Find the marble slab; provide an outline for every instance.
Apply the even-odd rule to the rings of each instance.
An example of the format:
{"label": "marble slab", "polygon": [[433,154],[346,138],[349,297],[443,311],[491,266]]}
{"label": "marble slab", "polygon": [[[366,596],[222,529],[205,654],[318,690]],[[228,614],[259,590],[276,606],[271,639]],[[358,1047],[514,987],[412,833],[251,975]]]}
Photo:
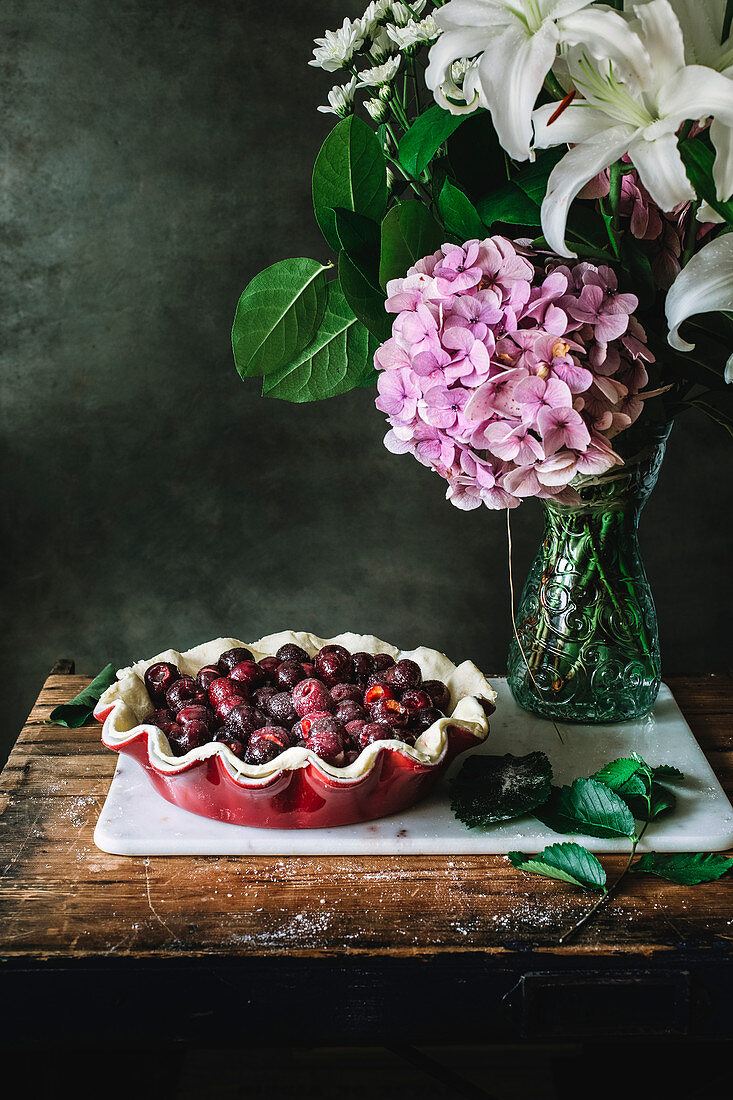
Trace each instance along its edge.
{"label": "marble slab", "polygon": [[[129,757],[120,756],[110,790],[93,835],[98,848],[112,854],[141,856],[174,855],[277,855],[431,854],[504,853],[517,849],[535,853],[551,843],[564,839],[529,816],[514,821],[477,830],[468,830],[451,814],[447,783],[466,757],[459,757],[443,782],[429,798],[406,812],[373,822],[330,829],[275,830],[250,828],[209,820],[169,804],[153,789],[143,768]],[[552,763],[555,783],[564,784],[593,772],[608,761],[636,750],[652,765],[673,764],[685,772],[685,783],[674,788],[678,801],[675,812],[650,825],[638,850],[677,851],[714,851],[733,847],[733,809],[667,686],[663,684],[653,713],[642,721],[592,727],[560,725],[562,744],[551,723],[522,711],[513,700],[504,679],[491,680],[499,695],[489,737],[477,753],[521,755],[537,749],[546,752]],[[628,851],[626,839],[577,838],[589,849],[598,852]]]}

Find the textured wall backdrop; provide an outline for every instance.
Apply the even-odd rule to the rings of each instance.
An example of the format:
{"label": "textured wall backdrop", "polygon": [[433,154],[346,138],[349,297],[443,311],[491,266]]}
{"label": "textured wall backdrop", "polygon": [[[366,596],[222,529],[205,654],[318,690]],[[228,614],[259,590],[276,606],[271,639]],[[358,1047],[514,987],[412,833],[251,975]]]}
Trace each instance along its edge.
{"label": "textured wall backdrop", "polygon": [[[459,512],[443,501],[443,483],[408,457],[393,457],[382,448],[383,422],[366,390],[314,407],[262,401],[256,383],[241,384],[232,365],[228,334],[239,292],[255,271],[287,255],[327,256],[310,210],[310,168],[331,120],[315,111],[330,85],[329,77],[307,66],[312,37],[363,7],[341,0],[268,4],[238,0],[4,0],[0,14],[4,246],[0,255],[4,320],[2,401],[4,590],[2,750],[8,746],[56,656],[75,656],[80,672],[149,655],[169,644],[182,648],[222,633],[249,639],[288,625],[326,634],[353,627],[411,646],[422,641],[493,670],[503,668],[509,635],[504,515]],[[642,520],[645,554],[659,609],[666,670],[721,670],[730,666],[730,445],[723,433],[693,415],[676,426],[662,477]],[[529,502],[513,515],[516,577],[521,580],[537,545],[540,506]]]}

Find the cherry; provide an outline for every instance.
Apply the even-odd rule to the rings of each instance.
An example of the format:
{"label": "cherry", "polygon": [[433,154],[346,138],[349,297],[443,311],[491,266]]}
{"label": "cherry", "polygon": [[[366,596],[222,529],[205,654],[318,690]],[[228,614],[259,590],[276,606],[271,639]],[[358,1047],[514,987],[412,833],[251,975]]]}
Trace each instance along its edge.
{"label": "cherry", "polygon": [[264,764],[273,759],[290,746],[290,738],[287,730],[276,725],[267,725],[254,732],[250,739],[245,758],[247,763],[254,764]]}
{"label": "cherry", "polygon": [[253,700],[256,706],[266,712],[268,699],[279,692],[273,684],[266,684],[254,691]]}
{"label": "cherry", "polygon": [[158,706],[164,702],[167,691],[181,676],[180,670],[173,664],[166,662],[159,662],[149,667],[144,673],[144,682],[153,705]]}
{"label": "cherry", "polygon": [[166,703],[169,710],[175,715],[182,709],[192,704],[200,704],[206,702],[206,693],[201,685],[190,676],[182,676],[171,685],[166,694]]}
{"label": "cherry", "polygon": [[316,679],[305,679],[295,686],[292,693],[293,701],[296,712],[301,717],[314,711],[323,711],[334,712],[335,704],[324,684]]}
{"label": "cherry", "polygon": [[179,726],[168,734],[169,741],[175,755],[181,756],[207,743],[209,739],[209,730],[203,723],[191,722],[184,728]]}
{"label": "cherry", "polygon": [[262,658],[259,662],[259,667],[263,669],[268,679],[273,680],[280,663],[276,657],[272,656]]}
{"label": "cherry", "polygon": [[357,734],[359,744],[362,749],[376,741],[383,740],[394,739],[396,735],[389,723],[382,721],[372,721],[365,724]]}
{"label": "cherry", "polygon": [[197,674],[196,679],[206,693],[210,685],[214,680],[221,677],[221,671],[215,666],[203,666]]}
{"label": "cherry", "polygon": [[422,681],[422,674],[420,668],[417,663],[408,659],[402,659],[385,671],[385,681],[392,686],[400,690],[418,687]]}
{"label": "cherry", "polygon": [[284,662],[278,666],[274,676],[275,684],[279,687],[281,691],[291,691],[295,685],[305,679],[306,675],[302,665],[288,662]]}
{"label": "cherry", "polygon": [[222,653],[218,662],[218,666],[225,676],[238,664],[244,661],[254,662],[254,656],[249,650],[243,647],[236,647]]}
{"label": "cherry", "polygon": [[186,728],[192,723],[196,723],[203,724],[210,732],[213,727],[215,719],[212,710],[207,706],[199,704],[190,704],[179,711],[176,717],[176,721],[182,728]]}
{"label": "cherry", "polygon": [[428,707],[432,707],[433,703],[430,695],[424,690],[413,688],[409,688],[404,691],[401,696],[401,700],[402,705],[412,712]]}
{"label": "cherry", "polygon": [[291,727],[297,720],[298,716],[293,704],[292,695],[288,692],[284,691],[271,695],[268,700],[266,708],[269,715],[277,721],[281,725]]}
{"label": "cherry", "polygon": [[334,717],[329,711],[315,711],[303,716],[297,724],[299,728],[302,737],[307,738],[314,723],[322,718],[329,718]]}
{"label": "cherry", "polygon": [[335,717],[345,724],[352,721],[360,719],[366,720],[366,713],[364,709],[360,704],[349,699],[337,704],[335,712]]}
{"label": "cherry", "polygon": [[306,662],[301,662],[301,666],[305,674],[306,678],[316,678],[316,673],[315,666],[312,661],[304,661]]}
{"label": "cherry", "polygon": [[388,685],[381,682],[376,682],[368,687],[364,695],[364,705],[370,707],[382,699],[395,699],[395,694],[392,688]]}
{"label": "cherry", "polygon": [[358,651],[352,655],[352,663],[354,671],[354,676],[357,681],[365,682],[368,677],[375,669],[374,658],[371,654],[363,651]]}
{"label": "cherry", "polygon": [[363,700],[363,691],[358,685],[347,683],[340,683],[331,687],[330,692],[331,697],[337,704],[346,701],[352,701],[361,704]]}
{"label": "cherry", "polygon": [[305,745],[306,749],[313,751],[321,760],[335,766],[342,766],[345,761],[344,727],[334,719],[329,717],[314,723]]}
{"label": "cherry", "polygon": [[244,685],[225,677],[221,677],[210,685],[208,693],[210,702],[218,718],[223,721],[235,707],[249,702],[249,693]]}
{"label": "cherry", "polygon": [[413,729],[420,732],[426,729],[438,720],[444,716],[442,712],[436,708],[425,708],[417,711],[411,712],[411,724]]}
{"label": "cherry", "polygon": [[252,691],[266,682],[267,675],[264,669],[252,660],[244,660],[236,665],[229,673],[229,678],[244,684]]}
{"label": "cherry", "polygon": [[324,646],[315,656],[314,661],[317,676],[328,686],[350,681],[354,677],[354,672],[351,654],[343,647],[339,645]]}
{"label": "cherry", "polygon": [[365,719],[356,719],[350,721],[345,724],[345,729],[354,742],[358,742],[358,738],[361,731],[368,723]]}
{"label": "cherry", "polygon": [[143,724],[150,724],[156,726],[168,735],[170,728],[178,728],[175,720],[166,709],[158,709],[147,715],[143,720]]}
{"label": "cherry", "polygon": [[227,731],[226,727],[218,732],[210,739],[214,742],[222,743],[229,747],[233,754],[243,760],[246,752],[246,743]]}
{"label": "cherry", "polygon": [[289,643],[280,647],[276,652],[275,657],[279,663],[300,663],[310,661],[310,656],[305,650],[296,644]]}
{"label": "cherry", "polygon": [[439,680],[425,680],[421,686],[422,690],[428,694],[432,701],[432,705],[443,712],[447,712],[450,704],[450,693],[445,683]]}
{"label": "cherry", "polygon": [[229,712],[222,732],[241,741],[246,743],[251,735],[255,730],[263,727],[267,722],[267,717],[264,711],[254,705],[240,704],[233,707]]}
{"label": "cherry", "polygon": [[395,659],[390,655],[386,653],[380,653],[373,656],[373,667],[375,671],[383,671],[395,664]]}
{"label": "cherry", "polygon": [[398,701],[394,699],[385,698],[376,702],[370,706],[369,711],[372,721],[380,722],[381,721],[388,723],[395,728],[401,728],[406,727],[410,719],[410,712]]}

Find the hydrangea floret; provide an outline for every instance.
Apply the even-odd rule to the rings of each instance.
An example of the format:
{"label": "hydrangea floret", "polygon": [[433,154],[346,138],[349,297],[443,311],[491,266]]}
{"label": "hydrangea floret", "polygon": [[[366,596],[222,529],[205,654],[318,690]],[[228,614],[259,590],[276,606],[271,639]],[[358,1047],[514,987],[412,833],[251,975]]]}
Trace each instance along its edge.
{"label": "hydrangea floret", "polygon": [[446,244],[387,285],[387,310],[395,315],[391,337],[378,348],[374,361],[379,372],[377,405],[391,425],[384,444],[395,453],[408,452],[448,481],[447,499],[461,509],[516,507],[524,497],[552,498],[569,503],[578,499],[571,483],[578,475],[599,475],[621,462],[609,440],[637,420],[643,406],[642,392],[648,381],[645,363],[653,360],[643,328],[634,316],[636,295],[619,292],[613,269],[584,262],[565,263],[545,260],[499,235],[458,245]]}

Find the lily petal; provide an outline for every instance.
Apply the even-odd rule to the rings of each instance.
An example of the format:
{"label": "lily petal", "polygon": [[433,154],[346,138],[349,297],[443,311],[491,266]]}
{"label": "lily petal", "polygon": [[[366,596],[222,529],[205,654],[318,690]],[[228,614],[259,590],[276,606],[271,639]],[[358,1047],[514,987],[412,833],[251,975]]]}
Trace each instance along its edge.
{"label": "lily petal", "polygon": [[541,207],[541,218],[544,235],[553,251],[565,257],[574,257],[575,253],[569,250],[565,243],[565,230],[569,207],[580,190],[595,176],[624,154],[638,131],[630,125],[619,125],[607,129],[571,149],[558,163],[549,176],[546,195]]}
{"label": "lily petal", "polygon": [[713,116],[728,126],[733,126],[733,80],[719,72],[704,66],[693,65],[685,67],[676,73],[660,88],[657,98],[657,114],[660,121],[649,127],[651,137],[655,137],[664,130],[674,133],[683,121]]}
{"label": "lily petal", "polygon": [[594,106],[582,102],[569,104],[554,121],[550,121],[557,111],[559,105],[555,102],[538,107],[531,116],[535,132],[534,147],[545,148],[562,144],[574,144],[585,141],[599,133],[608,129],[608,118]]}
{"label": "lily petal", "polygon": [[679,203],[695,199],[695,192],[687,176],[677,145],[676,134],[667,132],[650,142],[641,134],[629,146],[628,153],[639,174],[640,179],[656,204],[664,211],[670,211]]}
{"label": "lily petal", "polygon": [[713,177],[716,187],[716,195],[720,201],[726,201],[733,192],[733,127],[727,125],[716,117],[712,122],[710,128],[710,137],[717,154],[713,167]]}
{"label": "lily petal", "polygon": [[580,46],[587,55],[599,60],[611,60],[618,77],[633,80],[638,87],[643,87],[650,82],[650,59],[642,41],[625,19],[617,12],[590,8],[571,15],[562,21],[562,42],[569,46]]}
{"label": "lily petal", "polygon": [[[669,328],[668,339],[670,345],[680,351],[691,351],[696,346],[679,337],[679,328],[682,322],[689,317],[702,313],[733,309],[733,233],[726,233],[707,243],[682,269],[666,296],[665,311]],[[733,356],[730,357],[725,370],[726,381],[733,382]]]}

